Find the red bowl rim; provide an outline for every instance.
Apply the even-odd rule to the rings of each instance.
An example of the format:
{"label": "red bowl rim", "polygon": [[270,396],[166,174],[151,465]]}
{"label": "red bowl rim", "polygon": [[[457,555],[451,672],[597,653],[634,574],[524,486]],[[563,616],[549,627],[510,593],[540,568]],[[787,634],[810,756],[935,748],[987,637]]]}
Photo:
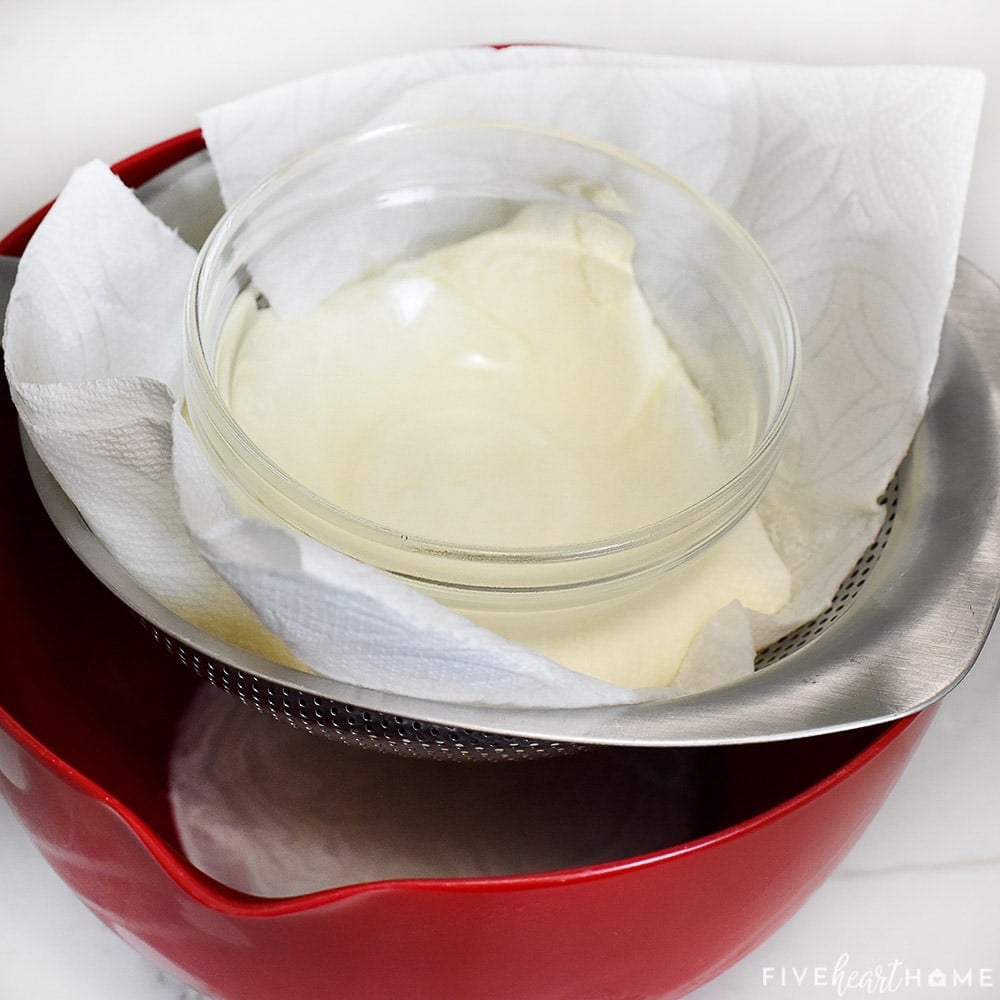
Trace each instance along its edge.
{"label": "red bowl rim", "polygon": [[346,885],[290,897],[268,899],[235,891],[200,871],[166,843],[134,810],[51,750],[0,706],[0,726],[28,753],[76,791],[103,804],[124,822],[158,865],[186,894],[209,908],[234,916],[274,916],[319,908],[362,893],[378,890],[438,892],[492,892],[534,890],[579,882],[587,882],[669,862],[680,857],[696,854],[745,836],[806,807],[857,773],[895,742],[929,708],[891,724],[860,751],[809,787],[776,805],[742,821],[687,842],[650,853],[580,868],[510,876],[392,879]]}
{"label": "red bowl rim", "polygon": [[[44,745],[0,705],[0,724],[25,751],[82,794],[102,802],[128,826],[158,865],[186,894],[206,906],[233,916],[274,916],[322,907],[374,888],[430,892],[489,892],[537,889],[607,877],[700,852],[727,841],[734,840],[802,808],[848,779],[898,739],[922,712],[895,721],[846,762],[798,794],[750,818],[694,840],[652,853],[581,868],[524,875],[471,878],[398,879],[354,884],[286,898],[266,899],[234,891],[199,871],[162,840],[137,813]],[[196,128],[151,145],[113,164],[111,170],[130,187],[138,186],[184,159],[206,148],[203,133]],[[49,201],[0,240],[0,253],[19,257],[51,206]]]}

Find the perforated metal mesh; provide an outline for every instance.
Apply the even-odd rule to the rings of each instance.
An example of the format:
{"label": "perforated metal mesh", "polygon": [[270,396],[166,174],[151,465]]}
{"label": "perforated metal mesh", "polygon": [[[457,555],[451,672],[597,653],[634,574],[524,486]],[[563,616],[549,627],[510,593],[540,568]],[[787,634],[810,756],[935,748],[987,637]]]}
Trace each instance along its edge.
{"label": "perforated metal mesh", "polygon": [[141,619],[156,641],[204,680],[262,712],[302,730],[347,744],[424,758],[475,760],[510,760],[553,756],[578,751],[580,747],[570,744],[539,741],[442,725],[387,714],[309,694],[294,688],[269,682],[235,667],[204,656],[145,620]]}
{"label": "perforated metal mesh", "polygon": [[758,652],[755,662],[755,669],[763,669],[812,643],[840,618],[856,598],[889,541],[899,502],[899,488],[898,479],[894,478],[878,502],[885,512],[879,533],[841,585],[827,609],[819,615]]}
{"label": "perforated metal mesh", "polygon": [[[538,758],[576,752],[584,748],[577,744],[540,741],[437,724],[387,714],[305,693],[295,688],[274,683],[201,654],[142,618],[155,640],[202,679],[264,713],[311,734],[353,745],[424,758],[483,761],[505,761]],[[898,504],[898,484],[895,479],[879,502],[886,512],[879,534],[840,587],[829,607],[823,613],[758,653],[755,669],[764,669],[818,639],[844,613],[857,596],[888,543]]]}

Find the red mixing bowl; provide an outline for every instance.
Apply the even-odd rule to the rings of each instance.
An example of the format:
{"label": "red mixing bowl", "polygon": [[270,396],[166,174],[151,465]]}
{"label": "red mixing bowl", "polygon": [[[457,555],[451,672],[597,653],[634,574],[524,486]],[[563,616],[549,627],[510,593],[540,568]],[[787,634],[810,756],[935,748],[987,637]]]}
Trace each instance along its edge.
{"label": "red mixing bowl", "polygon": [[[0,790],[53,868],[102,920],[156,962],[210,996],[232,1000],[316,997],[555,998],[658,998],[682,996],[732,965],[780,926],[825,879],[875,814],[930,721],[931,709],[890,725],[797,740],[745,746],[641,751],[696,776],[697,794],[677,806],[687,810],[695,838],[645,854],[579,869],[505,878],[412,880],[362,884],[279,901],[236,894],[199,872],[183,856],[167,797],[169,749],[180,718],[200,682],[151,640],[142,626],[76,559],[48,521],[30,483],[21,455],[13,406],[5,399],[0,424],[6,483],[0,551],[0,644]],[[195,131],[140,153],[115,167],[129,184],[140,184],[202,146]],[[0,253],[18,255],[37,224],[41,212],[0,242]]]}

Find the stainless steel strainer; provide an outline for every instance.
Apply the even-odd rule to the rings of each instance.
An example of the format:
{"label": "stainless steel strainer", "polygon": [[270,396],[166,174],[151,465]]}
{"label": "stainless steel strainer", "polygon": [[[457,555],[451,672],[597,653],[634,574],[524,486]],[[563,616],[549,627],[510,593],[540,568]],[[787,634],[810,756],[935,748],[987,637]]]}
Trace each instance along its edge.
{"label": "stainless steel strainer", "polygon": [[[437,758],[507,760],[564,753],[595,744],[634,746],[702,745],[766,741],[848,729],[899,718],[931,704],[956,684],[973,664],[996,616],[1000,587],[1000,289],[968,263],[960,262],[926,417],[882,502],[886,512],[882,530],[823,614],[759,653],[756,674],[735,684],[701,694],[635,705],[565,710],[527,710],[461,705],[395,696],[292,670],[255,656],[195,628],[144,593],[97,540],[22,434],[25,455],[37,492],[56,527],[89,569],[146,623],[153,637],[198,675],[260,710],[315,734],[373,748]],[[188,157],[138,190],[143,201],[197,247],[223,210],[207,155]]]}

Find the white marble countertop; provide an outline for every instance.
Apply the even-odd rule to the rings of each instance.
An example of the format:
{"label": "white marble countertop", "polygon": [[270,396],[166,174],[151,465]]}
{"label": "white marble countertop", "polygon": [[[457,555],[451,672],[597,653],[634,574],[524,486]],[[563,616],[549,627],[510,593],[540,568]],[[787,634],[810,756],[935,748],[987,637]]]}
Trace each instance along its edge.
{"label": "white marble countertop", "polygon": [[[962,246],[964,254],[992,275],[999,276],[1000,170],[1000,7],[991,0],[845,0],[804,4],[789,0],[703,0],[665,4],[652,0],[508,0],[503,4],[470,0],[372,0],[362,5],[314,0],[232,0],[118,3],[113,0],[3,0],[0,32],[0,132],[5,142],[0,164],[0,232],[6,232],[57,192],[73,167],[96,156],[111,161],[195,125],[195,111],[269,83],[332,66],[416,48],[515,40],[561,41],[692,55],[813,62],[930,62],[980,66],[987,71],[987,97]],[[896,969],[896,979],[849,992],[903,996],[1000,996],[1000,633],[995,631],[972,673],[946,700],[914,759],[880,814],[836,872],[797,915],[754,953],[695,995],[700,999],[838,995],[830,980],[838,961],[863,974]],[[9,1000],[197,1000],[197,994],[152,966],[100,924],[57,879],[0,801],[0,999]],[[945,973],[949,985],[935,988],[935,970]]]}

